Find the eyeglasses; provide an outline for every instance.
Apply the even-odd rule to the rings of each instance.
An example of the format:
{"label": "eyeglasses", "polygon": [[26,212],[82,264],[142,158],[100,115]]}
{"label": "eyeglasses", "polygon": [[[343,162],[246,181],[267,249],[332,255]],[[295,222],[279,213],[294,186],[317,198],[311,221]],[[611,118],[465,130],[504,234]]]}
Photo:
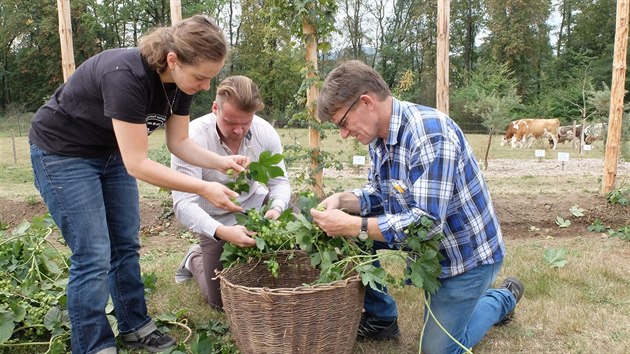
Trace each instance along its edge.
{"label": "eyeglasses", "polygon": [[348,109],[336,125],[340,128],[345,128],[347,123],[347,115],[353,107],[359,100],[361,97],[361,95],[357,97],[349,107]]}

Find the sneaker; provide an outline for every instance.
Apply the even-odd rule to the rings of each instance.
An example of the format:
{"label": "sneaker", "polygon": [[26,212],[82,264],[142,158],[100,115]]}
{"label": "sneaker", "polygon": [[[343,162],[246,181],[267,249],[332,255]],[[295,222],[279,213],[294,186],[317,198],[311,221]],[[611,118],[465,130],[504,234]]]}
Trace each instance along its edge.
{"label": "sneaker", "polygon": [[125,345],[135,348],[144,349],[150,352],[155,353],[161,352],[175,345],[176,343],[173,337],[162,333],[157,329],[146,336],[137,340],[128,341],[124,341]]}
{"label": "sneaker", "polygon": [[398,338],[400,334],[399,328],[397,323],[397,319],[391,320],[383,320],[365,313],[363,313],[361,317],[360,323],[357,336],[357,340],[360,341],[370,340],[375,341],[390,340]]}
{"label": "sneaker", "polygon": [[185,256],[182,261],[181,261],[175,274],[175,283],[181,283],[186,282],[191,280],[193,276],[190,270],[186,268],[186,264],[191,255],[201,252],[201,248],[199,244],[193,244],[188,250]]}
{"label": "sneaker", "polygon": [[[507,277],[503,282],[500,288],[506,288],[512,293],[516,300],[517,305],[523,295],[525,288],[523,284],[515,277]],[[496,325],[500,326],[510,323],[514,316],[514,310],[512,310],[500,321]]]}

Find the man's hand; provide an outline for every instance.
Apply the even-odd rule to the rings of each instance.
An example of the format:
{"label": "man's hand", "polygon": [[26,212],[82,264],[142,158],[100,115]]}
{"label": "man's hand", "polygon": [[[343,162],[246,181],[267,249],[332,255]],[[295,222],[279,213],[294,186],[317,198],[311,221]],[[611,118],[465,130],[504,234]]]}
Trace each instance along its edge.
{"label": "man's hand", "polygon": [[360,218],[355,216],[350,215],[338,209],[330,209],[326,211],[320,211],[316,209],[311,209],[311,213],[314,223],[320,227],[326,234],[332,237],[339,236],[350,238],[354,237],[359,233],[360,227]]}
{"label": "man's hand", "polygon": [[336,193],[326,198],[317,206],[317,210],[327,210],[340,209],[341,202],[340,201],[340,193]]}
{"label": "man's hand", "polygon": [[216,229],[215,236],[225,241],[233,244],[239,247],[252,247],[256,245],[256,242],[251,236],[256,233],[248,230],[244,226],[240,225],[235,225],[233,226],[220,226]]}
{"label": "man's hand", "polygon": [[270,209],[265,213],[264,217],[271,220],[276,220],[281,214],[281,213],[278,209],[274,208],[271,209]]}

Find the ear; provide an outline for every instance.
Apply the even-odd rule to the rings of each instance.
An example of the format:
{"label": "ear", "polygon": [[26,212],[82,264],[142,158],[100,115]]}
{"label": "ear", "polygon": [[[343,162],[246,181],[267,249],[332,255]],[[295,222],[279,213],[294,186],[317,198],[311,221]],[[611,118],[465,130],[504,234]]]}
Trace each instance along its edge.
{"label": "ear", "polygon": [[169,69],[172,70],[174,69],[178,59],[177,55],[174,52],[170,51],[169,52],[166,59],[167,63]]}
{"label": "ear", "polygon": [[218,105],[216,101],[214,101],[212,105],[212,111],[216,116],[218,113]]}
{"label": "ear", "polygon": [[365,104],[368,109],[368,110],[372,110],[374,108],[375,102],[373,98],[367,93],[360,96],[360,100],[359,104]]}

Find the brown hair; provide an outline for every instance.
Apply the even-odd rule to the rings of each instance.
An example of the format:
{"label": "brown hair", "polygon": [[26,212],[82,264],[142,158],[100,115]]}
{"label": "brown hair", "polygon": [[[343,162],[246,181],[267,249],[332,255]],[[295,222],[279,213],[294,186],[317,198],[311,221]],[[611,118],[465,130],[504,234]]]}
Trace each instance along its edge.
{"label": "brown hair", "polygon": [[232,104],[241,111],[248,112],[258,112],[264,108],[264,104],[261,99],[258,87],[251,79],[245,76],[230,76],[222,81],[217,88],[216,101],[219,106],[226,101]]}
{"label": "brown hair", "polygon": [[326,78],[319,96],[317,106],[317,115],[321,121],[330,121],[332,116],[340,109],[350,102],[357,99],[358,96],[367,93],[374,93],[381,101],[391,95],[391,91],[386,83],[376,70],[358,60],[351,60],[343,63],[333,70]]}
{"label": "brown hair", "polygon": [[202,61],[222,62],[226,57],[228,49],[224,35],[220,27],[209,18],[202,15],[197,15],[180,21],[170,27],[159,27],[154,29],[140,38],[139,47],[141,53],[151,67],[159,73],[163,73],[168,67],[166,60],[167,54],[171,51],[175,53],[179,61],[185,65],[195,65]]}

